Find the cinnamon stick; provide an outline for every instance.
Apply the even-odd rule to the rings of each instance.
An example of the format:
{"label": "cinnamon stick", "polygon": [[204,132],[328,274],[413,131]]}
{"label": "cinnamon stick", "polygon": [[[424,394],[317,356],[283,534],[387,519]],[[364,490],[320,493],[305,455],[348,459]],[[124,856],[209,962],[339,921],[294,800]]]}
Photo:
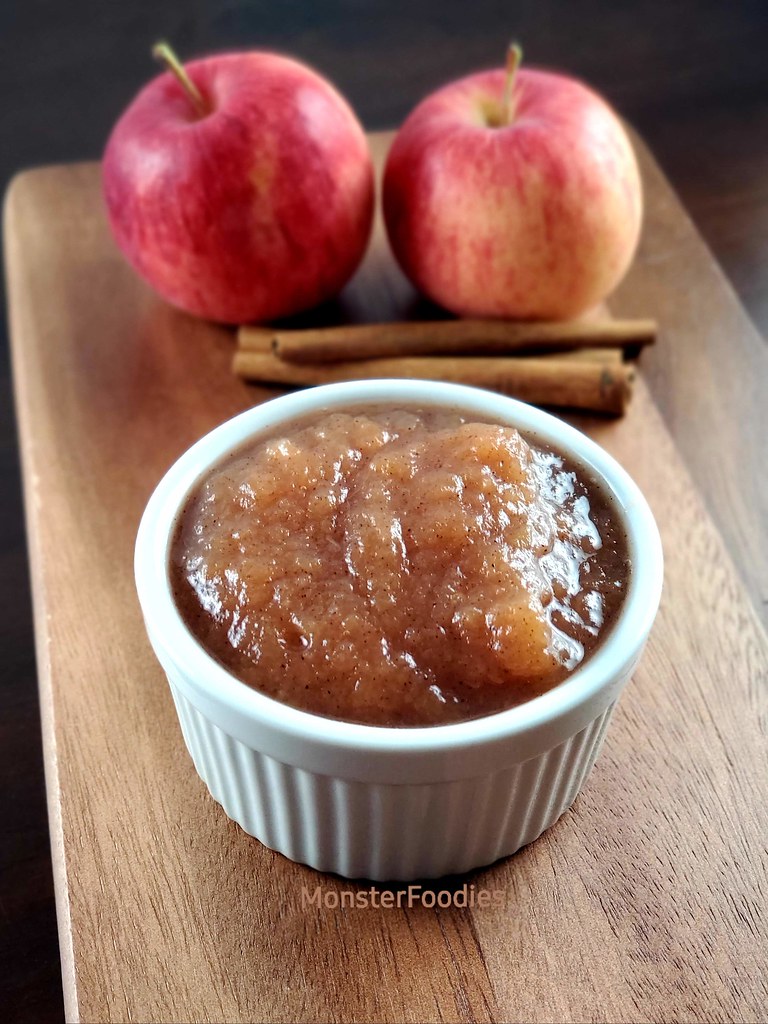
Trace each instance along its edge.
{"label": "cinnamon stick", "polygon": [[[557,359],[561,362],[584,361],[606,365],[614,365],[622,363],[624,358],[624,352],[620,347],[604,347],[578,349],[553,353],[545,352],[536,357],[549,361]],[[523,355],[518,358],[528,358]]]}
{"label": "cinnamon stick", "polygon": [[[600,347],[574,348],[565,351],[559,350],[551,352],[542,345],[540,358],[547,358],[586,360],[609,364],[621,363],[623,359],[623,349],[606,345]],[[281,357],[279,345],[275,345],[275,339],[283,336],[283,332],[276,332],[267,328],[241,328],[239,336],[240,350],[264,354],[271,353]],[[310,361],[302,358],[302,364]],[[298,360],[285,360],[289,362],[295,362]],[[305,333],[297,331],[297,335]]]}
{"label": "cinnamon stick", "polygon": [[397,358],[406,356],[464,354],[500,354],[650,344],[656,339],[657,324],[649,319],[546,322],[459,319],[433,322],[413,321],[394,323],[351,325],[293,330],[258,327],[241,327],[238,338],[239,346],[243,351],[272,352],[287,362],[316,363],[339,362],[375,358]]}
{"label": "cinnamon stick", "polygon": [[296,386],[313,385],[345,380],[396,378],[411,378],[464,383],[495,390],[532,403],[622,414],[630,397],[634,371],[631,365],[623,363],[605,363],[587,359],[547,357],[514,358],[452,357],[439,356],[360,360],[322,364],[300,364],[284,361],[272,353],[239,349],[234,356],[233,369],[238,376],[248,380]]}

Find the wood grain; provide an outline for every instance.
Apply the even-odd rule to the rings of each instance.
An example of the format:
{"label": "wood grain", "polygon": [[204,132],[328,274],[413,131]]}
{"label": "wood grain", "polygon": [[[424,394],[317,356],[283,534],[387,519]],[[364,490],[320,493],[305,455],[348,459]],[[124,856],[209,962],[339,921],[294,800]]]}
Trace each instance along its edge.
{"label": "wood grain", "polygon": [[[36,607],[37,639],[67,1012],[71,1020],[247,1021],[761,1020],[768,1001],[766,986],[766,668],[768,644],[729,557],[642,380],[627,418],[615,424],[585,417],[578,422],[622,460],[647,494],[661,527],[668,567],[663,602],[645,659],[617,712],[600,761],[575,808],[536,844],[468,880],[507,895],[504,908],[330,911],[301,905],[301,886],[338,890],[351,885],[291,863],[245,836],[212,801],[189,764],[164,680],[145,638],[131,578],[132,544],[142,508],[161,473],[200,433],[273,392],[233,380],[229,369],[233,335],[163,307],[128,270],[108,239],[98,200],[97,168],[81,165],[27,173],[14,182],[5,212],[15,370]],[[644,155],[650,214],[643,255],[614,307],[620,315],[653,315],[668,324],[679,286],[700,287],[687,271],[701,253]],[[340,301],[320,312],[318,322],[374,320],[428,313],[388,258],[379,228],[370,257]],[[744,325],[714,268],[701,285],[717,293],[735,330]],[[678,232],[675,250],[654,220],[654,191]],[[732,470],[726,425],[712,455],[726,481]],[[729,495],[721,510],[738,507],[738,495]]]}
{"label": "wood grain", "polygon": [[766,450],[768,435],[768,346],[755,328],[675,194],[640,139],[634,138],[642,166],[646,200],[644,231],[636,263],[610,303],[613,311],[623,317],[655,315],[661,324],[660,341],[643,354],[642,368],[655,400],[731,554],[764,627],[768,625],[768,461]]}

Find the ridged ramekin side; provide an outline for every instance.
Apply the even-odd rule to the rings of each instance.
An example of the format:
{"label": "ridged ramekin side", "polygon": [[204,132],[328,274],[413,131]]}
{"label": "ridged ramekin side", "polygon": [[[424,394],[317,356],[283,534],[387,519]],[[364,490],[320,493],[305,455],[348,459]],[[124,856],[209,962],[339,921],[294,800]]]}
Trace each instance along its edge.
{"label": "ridged ramekin side", "polygon": [[489,775],[427,784],[393,784],[356,781],[307,771],[261,753],[228,735],[195,707],[170,680],[185,742],[198,772],[213,797],[246,832],[295,861],[350,878],[403,881],[462,873],[507,856],[538,837],[573,803],[597,757],[614,704],[569,740],[531,759]]}

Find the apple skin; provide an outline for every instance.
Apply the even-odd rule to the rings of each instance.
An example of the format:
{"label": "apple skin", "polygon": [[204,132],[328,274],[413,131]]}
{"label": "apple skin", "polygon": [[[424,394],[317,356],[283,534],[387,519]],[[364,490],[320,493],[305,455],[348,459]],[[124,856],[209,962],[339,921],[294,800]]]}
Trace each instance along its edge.
{"label": "apple skin", "polygon": [[273,53],[254,52],[217,55],[186,64],[186,71],[212,110],[202,118],[176,78],[168,71],[149,83],[124,112],[109,138],[103,161],[103,188],[111,228],[117,244],[137,272],[168,302],[200,317],[228,323],[266,321],[298,313],[335,295],[354,272],[364,253],[371,230],[374,200],[374,177],[367,140],[351,108],[331,84],[300,63]]}
{"label": "apple skin", "polygon": [[517,72],[514,88],[514,114],[509,125],[497,128],[492,122],[499,119],[506,72],[499,70],[478,73],[448,85],[425,99],[409,116],[394,140],[386,165],[383,187],[384,216],[392,249],[406,275],[426,296],[459,316],[562,319],[576,316],[602,300],[619,282],[634,257],[643,216],[641,183],[633,149],[615,113],[599,96],[578,81],[559,74],[523,68]]}

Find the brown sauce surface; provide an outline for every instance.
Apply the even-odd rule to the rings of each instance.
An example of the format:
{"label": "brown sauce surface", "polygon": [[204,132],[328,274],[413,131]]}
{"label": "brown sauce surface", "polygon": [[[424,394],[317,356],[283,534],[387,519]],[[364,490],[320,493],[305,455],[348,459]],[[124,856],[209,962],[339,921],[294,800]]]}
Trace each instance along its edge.
{"label": "brown sauce surface", "polygon": [[180,516],[171,548],[170,575],[177,605],[186,624],[202,645],[237,677],[264,694],[304,710],[344,720],[386,726],[436,725],[478,717],[520,704],[560,683],[591,653],[614,620],[625,595],[629,576],[626,540],[609,500],[585,472],[510,427],[478,422],[450,409],[367,407],[358,411],[325,413],[287,424],[235,451],[194,488]]}

